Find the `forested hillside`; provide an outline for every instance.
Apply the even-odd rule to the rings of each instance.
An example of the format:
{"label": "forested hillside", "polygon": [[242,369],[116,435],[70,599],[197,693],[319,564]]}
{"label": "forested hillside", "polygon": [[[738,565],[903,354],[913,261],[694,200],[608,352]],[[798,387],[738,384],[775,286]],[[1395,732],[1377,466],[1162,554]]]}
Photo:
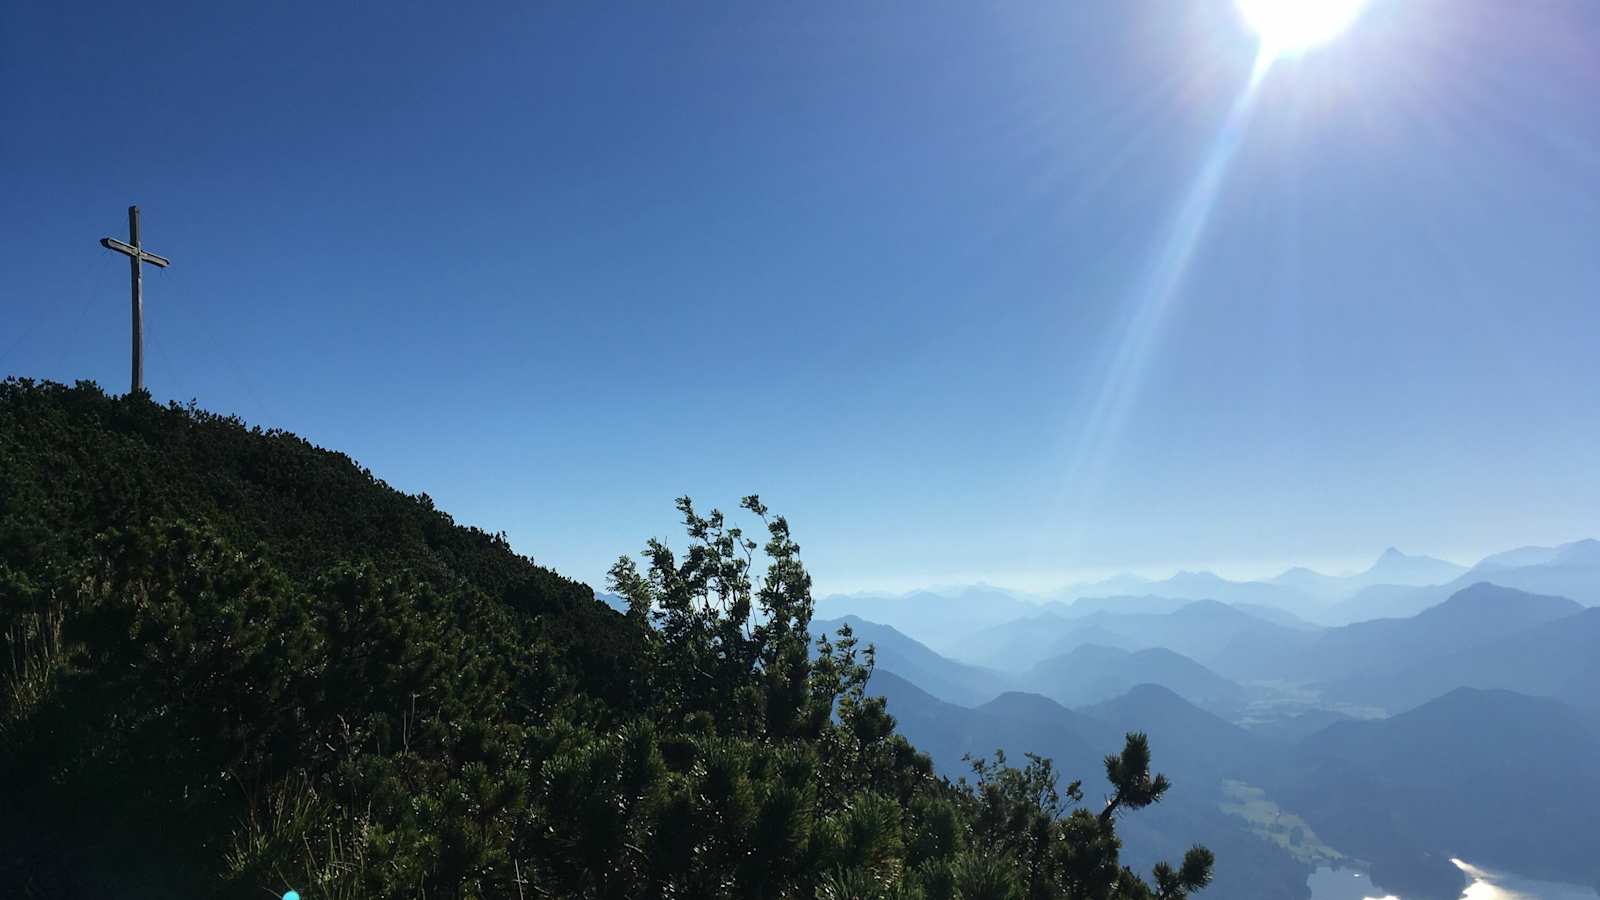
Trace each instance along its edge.
{"label": "forested hillside", "polygon": [[810,647],[811,585],[786,522],[749,497],[744,510],[766,532],[760,541],[680,500],[690,539],[681,555],[652,540],[640,568],[624,557],[612,574],[630,609],[622,615],[594,599],[591,589],[517,556],[502,537],[456,524],[426,497],[399,494],[346,457],[224,416],[76,387],[11,380],[0,385],[0,713],[0,886],[25,898],[265,896],[296,888],[305,897],[477,897],[1180,898],[1210,880],[1211,854],[1199,848],[1141,878],[1120,865],[1116,821],[1167,791],[1137,733],[1080,784],[1057,784],[1052,766],[980,767],[958,784],[939,777],[866,689],[871,659],[849,636]]}

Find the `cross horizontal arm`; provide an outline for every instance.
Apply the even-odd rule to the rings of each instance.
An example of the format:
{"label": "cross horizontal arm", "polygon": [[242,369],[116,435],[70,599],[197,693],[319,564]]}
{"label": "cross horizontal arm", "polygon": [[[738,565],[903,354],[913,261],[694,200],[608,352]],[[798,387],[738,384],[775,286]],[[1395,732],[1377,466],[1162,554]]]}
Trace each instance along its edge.
{"label": "cross horizontal arm", "polygon": [[102,239],[101,243],[103,247],[122,253],[131,257],[137,256],[144,262],[161,267],[166,267],[170,266],[170,261],[162,257],[134,247],[116,239],[107,237]]}

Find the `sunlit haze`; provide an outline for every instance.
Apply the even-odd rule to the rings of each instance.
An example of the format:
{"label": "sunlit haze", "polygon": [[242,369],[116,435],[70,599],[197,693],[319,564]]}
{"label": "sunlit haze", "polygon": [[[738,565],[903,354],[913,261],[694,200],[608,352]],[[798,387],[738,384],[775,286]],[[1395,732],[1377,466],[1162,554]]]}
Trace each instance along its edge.
{"label": "sunlit haze", "polygon": [[[1043,589],[1097,573],[1211,568],[1256,576],[1294,564],[1357,570],[1390,546],[1467,563],[1510,546],[1567,542],[1600,532],[1598,305],[1600,5],[1574,0],[1507,6],[1494,0],[1375,0],[1368,2],[1219,1],[936,6],[916,14],[857,4],[630,9],[492,3],[440,14],[431,6],[230,7],[227,26],[169,3],[113,18],[70,4],[26,4],[5,12],[0,68],[12,84],[0,149],[15,214],[0,222],[8,257],[0,372],[126,388],[126,268],[95,244],[140,203],[147,244],[175,264],[146,276],[147,381],[153,393],[305,434],[568,574],[600,586],[614,557],[677,527],[673,496],[728,508],[753,491],[790,518],[821,590],[890,589],[973,580]],[[1286,49],[1333,37],[1257,71],[1262,41]]]}

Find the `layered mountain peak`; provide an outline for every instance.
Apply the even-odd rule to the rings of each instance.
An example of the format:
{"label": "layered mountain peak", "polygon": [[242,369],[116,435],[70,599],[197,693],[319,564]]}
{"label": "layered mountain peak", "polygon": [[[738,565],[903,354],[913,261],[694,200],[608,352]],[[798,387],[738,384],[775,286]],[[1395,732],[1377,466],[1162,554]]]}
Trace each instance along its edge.
{"label": "layered mountain peak", "polygon": [[1100,663],[1123,660],[1132,655],[1132,651],[1116,647],[1093,643],[1086,643],[1078,646],[1064,654],[1064,658],[1078,661]]}
{"label": "layered mountain peak", "polygon": [[1168,687],[1154,683],[1142,683],[1134,686],[1120,699],[1106,705],[1118,705],[1136,708],[1158,708],[1172,710],[1188,710],[1194,706]]}
{"label": "layered mountain peak", "polygon": [[1359,577],[1359,581],[1366,584],[1440,584],[1457,577],[1466,571],[1466,567],[1444,560],[1424,555],[1407,554],[1390,545],[1383,552],[1369,569]]}
{"label": "layered mountain peak", "polygon": [[1559,565],[1595,565],[1600,564],[1600,540],[1592,539],[1584,539],[1566,544],[1561,546],[1553,561]]}
{"label": "layered mountain peak", "polygon": [[1475,569],[1480,570],[1515,569],[1546,565],[1565,566],[1579,565],[1590,566],[1600,564],[1600,540],[1590,538],[1573,541],[1555,546],[1526,546],[1488,556],[1479,562]]}
{"label": "layered mountain peak", "polygon": [[1228,580],[1215,573],[1208,570],[1180,570],[1168,580],[1173,583],[1201,584],[1205,585],[1226,584]]}
{"label": "layered mountain peak", "polygon": [[1203,616],[1220,617],[1226,619],[1234,619],[1249,615],[1231,606],[1214,599],[1199,599],[1186,604],[1174,612],[1174,616],[1185,617],[1198,617]]}
{"label": "layered mountain peak", "polygon": [[979,711],[998,716],[1040,720],[1065,717],[1071,715],[1067,708],[1056,701],[1040,694],[1022,691],[1009,691],[978,707]]}
{"label": "layered mountain peak", "polygon": [[1584,608],[1581,604],[1563,597],[1535,594],[1482,581],[1471,585],[1456,592],[1443,602],[1420,613],[1417,619],[1457,618],[1466,616],[1479,617],[1499,613],[1515,615],[1519,620],[1529,625],[1579,612]]}

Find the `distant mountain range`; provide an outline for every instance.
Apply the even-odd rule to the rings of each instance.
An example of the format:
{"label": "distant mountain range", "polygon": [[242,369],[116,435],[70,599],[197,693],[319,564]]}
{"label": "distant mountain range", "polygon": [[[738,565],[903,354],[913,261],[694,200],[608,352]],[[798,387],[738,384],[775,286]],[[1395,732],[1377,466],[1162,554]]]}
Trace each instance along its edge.
{"label": "distant mountain range", "polygon": [[1406,710],[1457,687],[1500,688],[1561,699],[1581,709],[1600,709],[1600,609],[1587,609],[1570,600],[1480,583],[1458,591],[1443,602],[1411,617],[1373,620],[1335,628],[1290,627],[1212,600],[1178,603],[1165,598],[1135,598],[1129,606],[1170,612],[1110,612],[1094,601],[1060,606],[1065,612],[1085,612],[1072,618],[1051,611],[970,633],[960,644],[962,659],[943,654],[893,627],[854,616],[813,622],[813,634],[836,634],[840,624],[849,624],[862,643],[875,645],[877,670],[903,677],[937,698],[957,705],[978,706],[1012,690],[1028,690],[1072,707],[1099,703],[1141,684],[1158,684],[1200,707],[1231,719],[1272,691],[1250,686],[1255,682],[1312,684],[1315,693],[1343,708]]}
{"label": "distant mountain range", "polygon": [[1233,581],[1207,571],[1181,571],[1168,578],[1157,581],[1125,575],[1097,582],[1075,585],[1062,592],[1062,600],[1067,601],[1113,596],[1155,596],[1188,600],[1208,599],[1221,602],[1265,605],[1302,613],[1313,612],[1324,604],[1314,596],[1295,588],[1263,581]]}
{"label": "distant mountain range", "polygon": [[[983,658],[983,651],[963,649],[975,631],[1044,615],[1075,619],[1097,612],[1168,613],[1193,600],[1214,600],[1289,629],[1309,630],[1319,624],[1336,626],[1380,618],[1406,618],[1440,603],[1462,589],[1483,581],[1536,594],[1566,597],[1587,606],[1600,605],[1600,540],[1586,539],[1551,547],[1530,546],[1493,554],[1469,568],[1448,561],[1387,548],[1365,571],[1346,575],[1331,575],[1296,567],[1267,580],[1235,581],[1204,571],[1183,571],[1163,580],[1126,575],[1070,586],[1048,600],[986,585],[889,595],[881,594],[830,595],[817,600],[818,617],[834,620],[850,614],[889,625],[939,651],[972,659]],[[1120,647],[1113,636],[1103,634],[1097,642]],[[1037,663],[1049,648],[1041,647],[1028,664]]]}
{"label": "distant mountain range", "polygon": [[[1083,778],[1090,799],[1101,782],[1101,757],[1129,730],[1150,734],[1157,766],[1178,783],[1170,799],[1127,823],[1129,844],[1154,857],[1180,854],[1179,836],[1203,841],[1219,853],[1216,895],[1241,898],[1304,897],[1306,873],[1316,859],[1346,859],[1368,871],[1378,886],[1412,900],[1454,900],[1465,886],[1452,854],[1535,878],[1600,885],[1600,831],[1589,824],[1600,804],[1600,558],[1600,542],[1585,540],[1553,547],[1523,547],[1490,556],[1471,567],[1389,549],[1363,572],[1335,576],[1294,568],[1266,581],[1236,582],[1198,571],[1155,581],[1125,576],[1075,587],[1050,601],[987,587],[876,598],[825,598],[817,609],[861,612],[813,624],[819,634],[846,623],[878,652],[871,690],[884,696],[902,731],[951,778],[969,774],[963,755],[1051,756],[1064,779]],[[868,608],[892,618],[880,624]]]}
{"label": "distant mountain range", "polygon": [[1098,645],[1131,651],[1160,647],[1179,653],[1232,678],[1269,677],[1274,670],[1250,665],[1262,658],[1285,654],[1312,641],[1320,630],[1286,626],[1226,604],[1208,600],[1185,602],[1168,612],[1122,612],[1098,611],[1070,618],[1048,612],[974,632],[952,653],[970,662],[1020,672],[1081,646]]}
{"label": "distant mountain range", "polygon": [[1468,571],[1467,567],[1428,556],[1408,555],[1390,546],[1365,571],[1349,575],[1329,575],[1301,567],[1292,568],[1270,579],[1259,581],[1233,581],[1206,571],[1183,571],[1163,580],[1151,580],[1125,574],[1101,581],[1075,585],[1062,592],[1066,599],[1090,598],[1117,595],[1149,595],[1185,599],[1210,599],[1232,604],[1255,604],[1303,613],[1314,613],[1328,604],[1375,585],[1427,586],[1446,582]]}
{"label": "distant mountain range", "polygon": [[1308,684],[1330,701],[1353,708],[1408,709],[1458,686],[1511,689],[1532,695],[1558,697],[1582,708],[1600,706],[1600,614],[1564,597],[1535,594],[1483,582],[1461,588],[1414,616],[1370,620],[1340,627],[1289,626],[1223,603],[1154,597],[1127,598],[1126,608],[1168,611],[1112,612],[1118,606],[1093,601],[1022,607],[1033,615],[969,632],[943,654],[893,627],[856,617],[816,622],[818,632],[848,621],[863,641],[877,644],[879,668],[906,677],[935,696],[957,704],[977,705],[1012,689],[1029,690],[1070,705],[1094,704],[1140,683],[1160,684],[1203,707],[1233,718],[1261,692],[1247,684],[1257,682]]}
{"label": "distant mountain range", "polygon": [[[1220,603],[1199,600],[1165,613],[1116,613],[1097,611],[1071,619],[1048,613],[978,631],[966,640],[973,657],[962,661],[943,655],[894,628],[855,617],[813,623],[813,633],[834,632],[848,622],[862,642],[876,645],[878,670],[902,676],[940,699],[974,707],[1011,690],[1028,690],[1070,706],[1094,704],[1144,683],[1160,685],[1201,707],[1234,719],[1264,689],[1247,686],[1253,682],[1310,684],[1313,694],[1343,707],[1405,711],[1458,687],[1501,689],[1554,698],[1600,715],[1600,608],[1586,608],[1566,598],[1534,594],[1479,582],[1412,617],[1373,620],[1329,629],[1288,628]],[[980,664],[991,659],[1009,668]]]}
{"label": "distant mountain range", "polygon": [[[987,693],[1009,683],[1072,703],[1086,703],[1142,681],[1164,684],[1193,701],[1219,712],[1236,711],[1249,694],[1234,681],[1263,681],[1333,684],[1364,678],[1377,685],[1390,673],[1427,670],[1426,663],[1584,611],[1582,606],[1566,598],[1533,594],[1480,582],[1457,591],[1442,602],[1410,617],[1372,620],[1334,628],[1291,627],[1216,601],[1190,601],[1168,612],[1093,612],[1070,618],[1049,611],[972,632],[950,651],[957,660],[991,674],[980,682]],[[1372,692],[1353,685],[1340,689],[1342,698],[1371,700]],[[948,699],[973,699],[971,693],[960,698],[951,690],[932,689]],[[1134,608],[1162,608],[1142,597]],[[1192,666],[1190,675],[1177,674],[1180,666]],[[1437,696],[1438,689],[1415,702]],[[1094,650],[1075,656],[1085,646]]]}
{"label": "distant mountain range", "polygon": [[1391,546],[1366,571],[1346,576],[1330,576],[1304,568],[1293,568],[1269,580],[1274,584],[1295,589],[1325,600],[1337,599],[1378,584],[1416,586],[1437,584],[1448,581],[1468,571],[1466,566],[1423,555],[1408,555]]}
{"label": "distant mountain range", "polygon": [[1532,594],[1484,582],[1457,590],[1444,601],[1410,617],[1376,619],[1328,629],[1297,651],[1296,657],[1279,675],[1296,680],[1317,681],[1379,675],[1416,666],[1431,658],[1472,648],[1516,632],[1578,613],[1585,608],[1567,598]]}
{"label": "distant mountain range", "polygon": [[851,616],[838,620],[813,620],[811,633],[836,639],[841,625],[848,625],[860,645],[874,647],[876,671],[900,676],[941,701],[964,706],[980,706],[1008,692],[1027,690],[1067,706],[1087,705],[1111,699],[1142,683],[1163,686],[1201,707],[1226,715],[1237,714],[1249,700],[1252,691],[1219,675],[1195,661],[1166,648],[1149,648],[1136,651],[1086,644],[1048,658],[1022,673],[1009,673],[948,658],[888,626]]}
{"label": "distant mountain range", "polygon": [[964,755],[991,757],[998,748],[1014,761],[1027,751],[1051,757],[1064,780],[1082,778],[1089,798],[1101,788],[1099,756],[1127,730],[1149,733],[1157,767],[1177,784],[1153,815],[1129,820],[1129,828],[1140,828],[1138,846],[1159,855],[1176,835],[1196,836],[1217,851],[1220,860],[1250,861],[1238,869],[1218,869],[1218,896],[1253,898],[1302,896],[1308,866],[1255,832],[1254,824],[1223,812],[1223,788],[1235,779],[1262,786],[1277,805],[1308,823],[1320,840],[1368,864],[1378,885],[1418,900],[1455,898],[1466,884],[1448,860],[1450,853],[1538,878],[1600,885],[1600,831],[1589,825],[1600,804],[1600,778],[1592,763],[1600,757],[1600,736],[1584,717],[1561,702],[1507,692],[1460,689],[1388,720],[1352,721],[1332,714],[1329,725],[1302,736],[1276,736],[1239,728],[1157,685],[1139,685],[1108,701],[1073,710],[1035,694],[1007,693],[975,708],[946,703],[892,673],[878,672],[871,683],[910,740],[930,754],[940,772],[955,778],[967,773]]}
{"label": "distant mountain range", "polygon": [[1483,581],[1534,593],[1566,597],[1587,606],[1600,605],[1600,542],[1592,539],[1573,542],[1555,547],[1527,547],[1490,556],[1459,576],[1440,584],[1421,586],[1382,584],[1370,586],[1329,607],[1322,615],[1322,621],[1345,623],[1386,616],[1411,615],[1439,602],[1465,587]]}

